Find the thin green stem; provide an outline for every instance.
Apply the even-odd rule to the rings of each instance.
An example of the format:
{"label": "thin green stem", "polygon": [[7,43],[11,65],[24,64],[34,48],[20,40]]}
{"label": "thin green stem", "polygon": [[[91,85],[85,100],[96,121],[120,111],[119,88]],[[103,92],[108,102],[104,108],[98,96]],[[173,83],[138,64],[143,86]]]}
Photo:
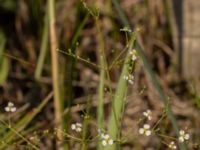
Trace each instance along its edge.
{"label": "thin green stem", "polygon": [[[105,69],[100,69],[100,83],[98,89],[98,102],[97,113],[97,117],[98,129],[104,129],[104,87],[105,73]],[[95,18],[95,22],[97,27],[98,33],[98,39],[100,44],[98,53],[99,57],[100,65],[102,68],[106,68],[107,67],[106,64],[107,64],[105,60],[105,55],[104,51],[105,51],[104,41],[102,33],[99,22],[98,18],[99,17]],[[101,150],[103,148],[101,143],[100,142],[100,138],[98,138],[98,150]]]}
{"label": "thin green stem", "polygon": [[[110,71],[111,68],[112,70],[112,68],[114,65],[118,60],[123,53],[127,50],[128,46],[128,43],[127,46],[119,53],[117,57],[115,57],[115,58],[112,62],[110,66],[108,67]],[[121,61],[121,60],[120,59],[120,61]]]}
{"label": "thin green stem", "polygon": [[166,116],[166,114],[163,114],[161,117],[152,128],[152,129],[150,130],[155,131],[156,128],[159,124]]}
{"label": "thin green stem", "polygon": [[65,54],[74,58],[81,61],[91,65],[98,68],[103,69],[107,70],[105,69],[107,68],[102,68],[102,67],[96,64],[85,59],[80,57],[81,56],[77,56],[74,54],[72,54],[62,50],[58,49],[56,50],[59,52]]}
{"label": "thin green stem", "polygon": [[161,137],[162,137],[173,140],[177,141],[177,139],[173,137],[166,135],[158,133],[156,134]]}

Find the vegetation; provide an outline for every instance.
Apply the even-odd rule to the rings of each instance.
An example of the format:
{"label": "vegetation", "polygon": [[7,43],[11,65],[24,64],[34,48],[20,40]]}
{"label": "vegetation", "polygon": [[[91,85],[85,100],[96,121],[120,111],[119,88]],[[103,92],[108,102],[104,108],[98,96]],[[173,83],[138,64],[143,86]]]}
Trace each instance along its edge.
{"label": "vegetation", "polygon": [[166,1],[140,0],[128,0],[119,2],[118,0],[95,1],[73,0],[69,1],[61,0],[57,1],[53,0],[42,1],[38,0],[19,1],[9,0],[0,0],[0,16],[1,20],[0,25],[0,101],[1,108],[0,121],[0,149],[60,149],[64,150],[77,149],[83,150],[92,149],[104,150],[155,149],[178,149],[182,150],[191,149],[199,149],[200,138],[199,133],[199,108],[198,83],[179,77],[174,60],[176,53],[172,41],[171,11]]}

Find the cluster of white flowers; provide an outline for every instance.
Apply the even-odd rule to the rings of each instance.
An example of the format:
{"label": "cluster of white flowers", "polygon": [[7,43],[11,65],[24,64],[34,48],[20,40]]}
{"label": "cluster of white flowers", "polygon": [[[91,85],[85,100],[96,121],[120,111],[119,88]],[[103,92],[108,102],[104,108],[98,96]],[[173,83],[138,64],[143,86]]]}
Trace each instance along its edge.
{"label": "cluster of white flowers", "polygon": [[176,146],[174,141],[171,141],[168,145],[169,148],[172,149],[177,149],[177,146]]}
{"label": "cluster of white flowers", "polygon": [[[102,145],[105,146],[113,145],[114,144],[114,140],[107,134],[105,130],[99,129],[97,131],[101,141]],[[139,134],[147,136],[149,136],[153,133],[152,132],[151,128],[149,124],[145,123],[142,128],[139,128]],[[180,130],[179,133],[178,141],[182,143],[182,142],[187,141],[188,141],[190,137],[189,133],[188,133],[184,130]],[[76,131],[77,132],[81,132],[82,130],[82,124],[80,123],[75,123],[71,125],[71,129]],[[143,114],[149,120],[153,119],[152,118],[152,111],[149,109],[143,112]],[[176,142],[172,141],[168,144],[167,145],[169,149],[171,149],[176,150],[177,148]],[[10,111],[12,112],[16,110],[13,110],[9,107],[13,107],[15,106],[11,103],[9,103],[6,109],[6,111]],[[32,137],[29,139],[32,140]]]}
{"label": "cluster of white flowers", "polygon": [[128,81],[128,83],[133,84],[134,82],[134,76],[130,74],[124,76],[124,80]]}
{"label": "cluster of white flowers", "polygon": [[71,125],[71,129],[76,131],[77,132],[81,132],[82,130],[82,124],[78,123],[75,123]]}
{"label": "cluster of white flowers", "polygon": [[[188,134],[185,130],[180,130],[179,133],[178,141],[182,143],[189,140],[190,138],[189,132]],[[147,136],[149,136],[153,133],[152,132],[150,128],[150,125],[146,123],[147,124],[144,124],[142,128],[139,128],[139,134],[143,134]],[[143,112],[143,116],[144,116],[149,120],[153,119],[152,118],[152,111],[148,109],[149,110],[147,110]],[[173,149],[177,149],[177,147],[174,141],[172,141],[168,144],[168,148]]]}
{"label": "cluster of white flowers", "polygon": [[113,139],[107,134],[106,134],[105,130],[101,129],[98,129],[97,131],[100,136],[102,143],[103,146],[112,145],[113,143]]}
{"label": "cluster of white flowers", "polygon": [[[151,132],[150,125],[146,123],[143,125],[143,128],[140,128],[139,131],[140,134],[145,134],[143,135],[150,136],[151,134]],[[143,112],[143,115],[149,120],[153,119],[152,118],[152,113],[150,109],[147,109],[147,110]]]}
{"label": "cluster of white flowers", "polygon": [[143,112],[143,114],[146,118],[147,117],[148,120],[151,120],[152,118],[152,114],[151,110],[148,109],[147,111]]}
{"label": "cluster of white flowers", "polygon": [[144,124],[142,129],[141,127],[139,130],[140,135],[141,134],[145,134],[146,136],[150,136],[151,134],[150,125],[148,124]]}
{"label": "cluster of white flowers", "polygon": [[102,140],[102,144],[103,146],[112,145],[113,143],[112,137],[111,139],[110,136],[107,134],[102,133],[101,136]]}
{"label": "cluster of white flowers", "polygon": [[12,102],[8,102],[8,105],[4,108],[6,112],[15,112],[16,110],[16,108]]}
{"label": "cluster of white flowers", "polygon": [[179,133],[179,142],[181,142],[181,143],[185,141],[189,140],[190,136],[188,132],[187,134],[184,130],[180,130]]}
{"label": "cluster of white flowers", "polygon": [[131,60],[134,61],[137,59],[137,53],[135,49],[132,49],[129,53],[131,57]]}

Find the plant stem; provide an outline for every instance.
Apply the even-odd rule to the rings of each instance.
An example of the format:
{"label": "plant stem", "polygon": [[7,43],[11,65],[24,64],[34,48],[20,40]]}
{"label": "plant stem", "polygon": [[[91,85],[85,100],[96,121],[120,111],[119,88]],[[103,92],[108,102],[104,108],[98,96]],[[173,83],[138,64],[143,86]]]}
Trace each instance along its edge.
{"label": "plant stem", "polygon": [[[105,73],[105,69],[103,68],[106,68],[104,53],[105,49],[103,37],[98,18],[97,16],[95,19],[96,27],[97,25],[98,35],[98,39],[100,44],[98,49],[100,50],[98,51],[100,66],[101,66],[100,73],[100,81],[98,89],[98,102],[97,113],[97,117],[98,129],[104,129],[104,87]],[[102,149],[102,145],[99,138],[98,139],[98,150],[100,150]]]}
{"label": "plant stem", "polygon": [[[59,77],[58,58],[58,54],[56,48],[57,50],[57,38],[56,34],[55,19],[55,1],[53,0],[49,0],[49,20],[50,38],[51,53],[52,67],[52,74],[54,97],[54,102],[55,120],[57,128],[62,130],[63,129],[62,116],[62,104],[60,96],[60,88]],[[59,139],[63,139],[62,133],[61,135],[59,131],[57,135],[57,136]]]}

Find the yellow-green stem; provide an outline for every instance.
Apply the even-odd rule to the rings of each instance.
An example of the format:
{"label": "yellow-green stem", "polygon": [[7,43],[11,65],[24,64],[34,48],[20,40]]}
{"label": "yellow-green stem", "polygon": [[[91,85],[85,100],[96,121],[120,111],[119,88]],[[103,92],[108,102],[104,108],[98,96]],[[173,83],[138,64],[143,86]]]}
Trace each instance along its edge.
{"label": "yellow-green stem", "polygon": [[[61,129],[61,131],[63,127],[62,118],[62,108],[60,94],[59,74],[58,61],[58,54],[56,48],[57,50],[57,37],[56,33],[55,18],[55,1],[53,0],[49,0],[49,20],[50,38],[51,53],[52,67],[52,79],[54,95],[54,102],[55,120],[57,128]],[[57,136],[59,139],[63,139],[62,134],[61,135],[59,131],[57,135]]]}

